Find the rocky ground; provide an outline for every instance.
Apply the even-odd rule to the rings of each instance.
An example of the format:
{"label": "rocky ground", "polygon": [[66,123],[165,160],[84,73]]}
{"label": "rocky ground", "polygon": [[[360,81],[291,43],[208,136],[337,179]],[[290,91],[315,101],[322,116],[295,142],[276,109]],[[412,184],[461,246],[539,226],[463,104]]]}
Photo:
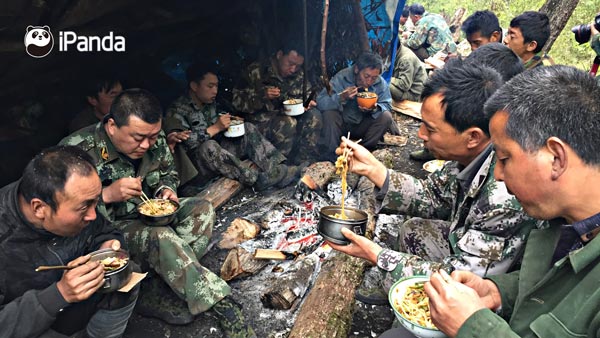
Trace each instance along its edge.
{"label": "rocky ground", "polygon": [[[230,283],[234,291],[233,297],[243,305],[243,312],[253,326],[259,338],[285,338],[293,325],[298,307],[297,305],[288,310],[275,310],[264,308],[258,297],[274,279],[273,268],[278,264],[272,263],[250,278],[233,279]],[[129,338],[178,337],[224,337],[215,316],[208,312],[197,316],[192,324],[181,326],[170,325],[156,319],[142,317],[138,314],[133,314],[124,337]],[[218,210],[214,235],[216,239],[225,230],[232,220],[238,217],[255,213],[269,206],[273,201],[286,200],[294,196],[294,187],[263,193],[257,193],[249,189],[243,191]],[[366,305],[357,301],[349,336],[353,338],[376,337],[391,327],[394,316],[388,305],[376,306]],[[416,137],[419,121],[410,117],[398,116],[396,118],[402,135],[407,136],[408,140],[405,146],[388,146],[389,150],[393,154],[391,164],[394,169],[423,178],[427,174],[422,168],[422,163],[409,160],[408,153],[421,148],[422,142]],[[400,220],[388,215],[379,217],[375,240],[390,245],[395,235],[394,226]],[[220,250],[215,245],[201,262],[213,271],[219,272],[228,250]],[[376,278],[375,268],[365,274],[365,284]],[[279,267],[285,268],[292,263],[288,262]]]}

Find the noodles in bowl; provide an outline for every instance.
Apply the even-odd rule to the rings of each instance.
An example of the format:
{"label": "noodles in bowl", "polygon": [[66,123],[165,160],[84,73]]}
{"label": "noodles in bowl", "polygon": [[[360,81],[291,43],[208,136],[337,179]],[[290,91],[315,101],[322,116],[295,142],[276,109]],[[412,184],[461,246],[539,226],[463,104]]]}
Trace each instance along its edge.
{"label": "noodles in bowl", "polygon": [[431,320],[429,308],[429,300],[423,288],[424,283],[429,280],[429,276],[411,276],[398,280],[391,288],[389,294],[389,301],[397,318],[404,327],[416,336],[422,338],[443,338],[447,336],[435,327]]}
{"label": "noodles in bowl", "polygon": [[151,199],[139,204],[137,208],[140,218],[143,221],[148,225],[153,226],[162,226],[170,224],[175,219],[179,205],[177,202],[166,199]]}

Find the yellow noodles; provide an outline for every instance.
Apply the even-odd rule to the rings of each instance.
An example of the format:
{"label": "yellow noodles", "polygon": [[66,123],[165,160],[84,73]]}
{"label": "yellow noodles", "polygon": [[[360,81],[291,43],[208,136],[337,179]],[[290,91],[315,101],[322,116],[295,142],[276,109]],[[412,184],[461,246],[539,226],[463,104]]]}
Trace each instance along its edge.
{"label": "yellow noodles", "polygon": [[176,205],[169,200],[155,199],[154,200],[150,200],[142,204],[139,208],[139,212],[145,215],[156,216],[167,215],[172,213],[176,211]]}
{"label": "yellow noodles", "polygon": [[342,192],[341,203],[341,213],[339,216],[338,214],[334,215],[335,218],[344,219],[348,219],[344,212],[345,204],[345,198],[347,187],[347,182],[346,180],[348,168],[348,163],[347,158],[344,153],[338,157],[335,164],[336,170],[336,174],[340,175],[341,179],[341,188]]}
{"label": "yellow noodles", "polygon": [[421,326],[432,329],[437,329],[431,320],[429,305],[429,300],[423,288],[424,283],[422,282],[407,287],[404,297],[394,299],[393,304],[394,308],[406,319]]}

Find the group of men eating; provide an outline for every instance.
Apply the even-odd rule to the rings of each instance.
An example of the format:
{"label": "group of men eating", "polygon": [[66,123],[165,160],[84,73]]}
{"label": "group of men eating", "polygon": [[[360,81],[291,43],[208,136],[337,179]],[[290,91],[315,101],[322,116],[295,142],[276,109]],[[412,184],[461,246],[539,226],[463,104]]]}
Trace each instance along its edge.
{"label": "group of men eating", "polygon": [[[386,274],[382,289],[404,276],[431,275],[426,287],[434,324],[450,337],[510,336],[537,337],[600,336],[600,296],[595,285],[600,275],[599,206],[600,158],[595,150],[600,120],[600,87],[590,75],[569,66],[546,66],[544,55],[538,54],[546,39],[528,33],[535,22],[543,32],[543,13],[526,12],[514,19],[504,40],[507,46],[497,43],[502,31],[487,10],[473,14],[462,26],[474,51],[466,58],[453,58],[429,77],[422,69],[408,72],[401,67],[423,67],[414,52],[433,53],[437,44],[416,45],[417,36],[409,36],[389,85],[381,76],[384,62],[376,53],[365,53],[331,79],[329,90],[322,88],[300,116],[283,115],[284,100],[302,98],[304,58],[296,47],[284,46],[269,59],[251,64],[233,91],[232,112],[215,104],[219,86],[218,71],[208,62],[195,62],[187,68],[187,90],[164,111],[154,94],[139,88],[123,89],[119,79],[103,79],[93,84],[86,95],[89,107],[70,124],[72,133],[55,146],[43,151],[28,163],[20,180],[0,189],[0,337],[122,337],[137,300],[139,311],[174,324],[189,324],[200,312],[213,311],[226,337],[257,337],[226,282],[199,262],[209,249],[216,213],[211,204],[183,187],[201,187],[215,177],[224,175],[258,191],[294,184],[307,164],[320,160],[331,160],[348,151],[350,171],[373,183],[375,199],[381,210],[410,216],[400,227],[396,251],[350,231],[342,232],[352,243],[346,246],[329,243],[335,250],[368,260]],[[423,180],[389,169],[371,153],[386,132],[395,130],[391,110],[392,98],[403,93],[422,102],[422,122],[417,135],[434,157],[448,162]],[[104,268],[88,254],[97,250],[127,248],[134,271],[150,271],[156,299],[139,297],[139,284],[128,292],[96,293],[104,284]],[[176,219],[169,226],[148,226],[138,218],[137,206],[145,195],[179,202]],[[439,20],[417,5],[408,8],[418,35],[435,25]],[[377,93],[377,103],[369,109],[358,105],[356,99],[361,90]],[[243,121],[244,135],[229,138],[226,133],[234,121]],[[35,272],[36,267],[46,265],[68,266],[66,270]],[[369,296],[357,293],[358,300],[370,302]],[[406,78],[407,73],[419,75],[418,81]],[[348,132],[362,144],[345,138]]]}

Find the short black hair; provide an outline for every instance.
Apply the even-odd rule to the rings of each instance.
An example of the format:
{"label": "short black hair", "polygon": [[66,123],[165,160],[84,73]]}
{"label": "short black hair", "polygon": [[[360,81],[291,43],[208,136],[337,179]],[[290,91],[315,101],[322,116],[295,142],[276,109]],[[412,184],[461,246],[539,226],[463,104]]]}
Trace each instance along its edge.
{"label": "short black hair", "polygon": [[502,77],[505,82],[509,80],[516,75],[522,73],[525,69],[522,61],[516,53],[508,47],[500,43],[495,42],[493,43],[489,43],[482,46],[470,53],[466,60],[468,62],[472,62],[488,66],[496,70]]}
{"label": "short black hair", "polygon": [[549,20],[546,14],[535,11],[526,11],[511,20],[510,27],[519,28],[524,39],[525,43],[535,41],[537,42],[537,46],[533,53],[537,53],[542,50],[550,35],[550,27]]}
{"label": "short black hair", "polygon": [[503,83],[501,75],[493,69],[484,65],[466,62],[460,59],[452,59],[440,70],[436,70],[432,76],[425,84],[421,97],[424,100],[437,93],[443,94],[442,104],[445,108],[444,116],[446,121],[458,131],[462,132],[471,127],[479,127],[489,138],[489,118],[484,115],[484,103]]}
{"label": "short black hair", "polygon": [[355,64],[359,71],[367,68],[371,68],[378,69],[382,73],[383,65],[382,57],[375,53],[371,52],[362,52],[357,59]]}
{"label": "short black hair", "polygon": [[425,11],[424,7],[420,4],[419,3],[415,3],[409,6],[409,13],[412,15],[423,15]]}
{"label": "short black hair", "polygon": [[410,13],[409,6],[407,5],[405,5],[402,11],[401,16],[402,17],[409,17]]}
{"label": "short black hair", "polygon": [[191,64],[186,70],[186,78],[188,82],[188,86],[192,81],[197,83],[203,80],[204,76],[209,73],[216,75],[218,75],[217,67],[215,63],[200,61],[198,61]]}
{"label": "short black hair", "polygon": [[92,157],[80,148],[75,146],[59,145],[44,150],[35,156],[28,164],[24,170],[21,180],[18,187],[18,194],[22,196],[28,203],[34,198],[38,198],[50,206],[53,210],[57,210],[58,205],[56,198],[56,193],[64,191],[65,184],[72,174],[76,173],[81,176],[88,177],[97,171],[96,170]]}
{"label": "short black hair", "polygon": [[534,153],[544,146],[549,137],[557,137],[567,143],[586,164],[600,166],[600,153],[598,149],[598,141],[600,137],[600,88],[597,84],[595,79],[587,73],[570,66],[556,65],[557,66],[537,67],[516,76],[508,82],[489,99],[485,106],[485,114],[491,118],[495,113],[502,111],[509,115],[505,130],[507,136],[514,140],[525,151]]}
{"label": "short black hair", "polygon": [[138,88],[131,88],[123,91],[116,97],[110,109],[110,113],[109,117],[113,118],[118,128],[128,125],[130,115],[136,116],[146,123],[153,124],[161,121],[163,112],[159,100],[147,90]]}
{"label": "short black hair", "polygon": [[89,97],[98,99],[100,93],[109,91],[118,84],[122,85],[122,81],[116,76],[115,72],[111,71],[106,71],[98,71],[91,74],[89,76],[83,83],[82,93],[85,97]]}
{"label": "short black hair", "polygon": [[493,33],[497,31],[501,34],[502,32],[497,16],[492,12],[488,10],[484,10],[482,11],[476,11],[465,20],[462,25],[461,29],[465,34],[468,37],[473,34],[479,32],[481,36],[486,38],[490,38]]}

